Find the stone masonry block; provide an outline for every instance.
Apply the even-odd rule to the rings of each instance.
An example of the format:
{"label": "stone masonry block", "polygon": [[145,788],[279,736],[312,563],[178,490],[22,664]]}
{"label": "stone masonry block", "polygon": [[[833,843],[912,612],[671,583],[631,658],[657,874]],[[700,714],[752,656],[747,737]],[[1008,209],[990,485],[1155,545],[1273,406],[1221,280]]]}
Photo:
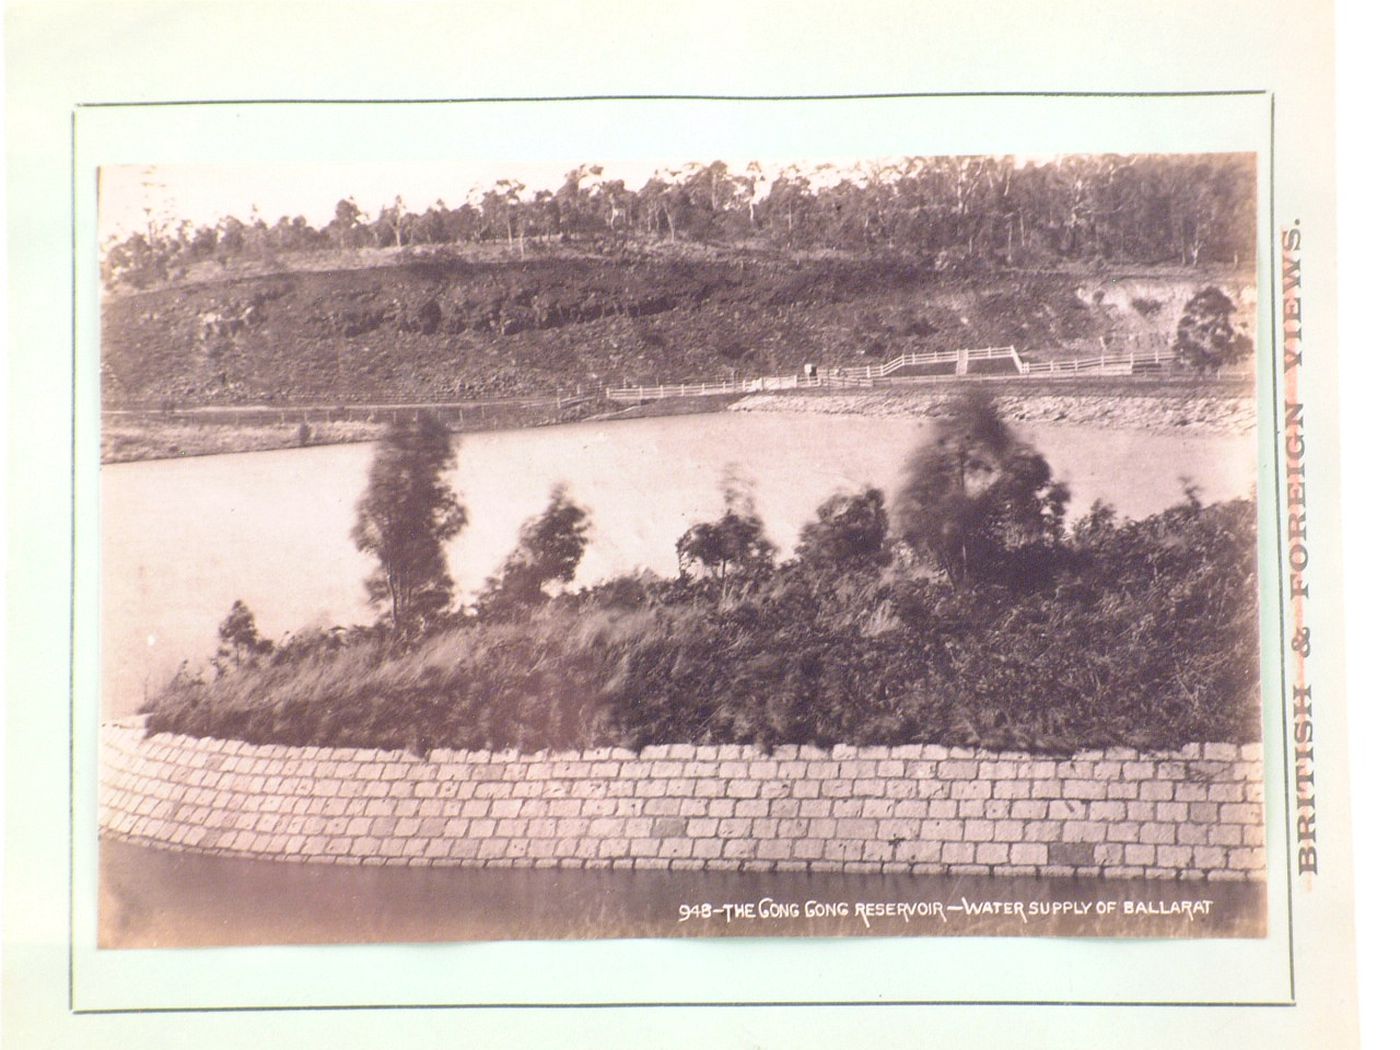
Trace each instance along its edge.
{"label": "stone masonry block", "polygon": [[1089,819],[1096,821],[1120,821],[1126,819],[1127,815],[1126,805],[1120,801],[1095,801],[1090,803],[1089,810]]}
{"label": "stone masonry block", "polygon": [[992,840],[995,830],[993,822],[986,820],[969,820],[964,823],[963,839],[967,842],[986,842]]}
{"label": "stone masonry block", "polygon": [[1039,843],[1015,843],[1010,845],[1009,856],[1011,864],[1026,865],[1042,865],[1048,863],[1049,855],[1049,849],[1047,845]]}
{"label": "stone masonry block", "polygon": [[1013,819],[1026,819],[1035,820],[1044,819],[1048,814],[1048,802],[1044,800],[1019,800],[1012,802],[1009,814]]}
{"label": "stone masonry block", "polygon": [[1220,806],[1219,818],[1222,822],[1249,825],[1261,824],[1263,819],[1262,807],[1257,804],[1247,803],[1240,804],[1224,804]]}
{"label": "stone masonry block", "polygon": [[1091,821],[1066,821],[1063,830],[1063,841],[1071,843],[1102,843],[1106,841],[1107,835],[1107,829],[1104,824]]}
{"label": "stone masonry block", "polygon": [[1262,870],[1265,863],[1265,855],[1263,849],[1253,848],[1242,848],[1238,849],[1231,849],[1228,854],[1229,868],[1236,870]]}
{"label": "stone masonry block", "polygon": [[963,837],[965,830],[964,822],[957,820],[925,820],[920,824],[919,837],[924,840],[945,841],[960,841]]}
{"label": "stone masonry block", "polygon": [[992,796],[997,799],[1017,800],[1028,799],[1030,795],[1030,783],[1023,780],[1000,780],[995,783]]}
{"label": "stone masonry block", "polygon": [[1164,823],[1143,823],[1140,835],[1142,843],[1158,845],[1169,845],[1176,842],[1176,825]]}
{"label": "stone masonry block", "polygon": [[998,865],[1008,863],[1010,846],[1006,843],[986,842],[978,844],[974,858],[975,862],[993,865]]}
{"label": "stone masonry block", "polygon": [[684,836],[687,831],[687,821],[677,817],[668,817],[655,819],[652,824],[651,833],[654,837],[663,838],[676,838]]}
{"label": "stone masonry block", "polygon": [[1065,843],[1051,843],[1047,844],[1048,864],[1062,866],[1074,866],[1093,865],[1095,844],[1089,843]]}
{"label": "stone masonry block", "polygon": [[938,775],[940,779],[951,781],[964,780],[976,780],[978,773],[978,767],[977,762],[948,760],[938,764]]}
{"label": "stone masonry block", "polygon": [[1035,842],[1054,842],[1062,840],[1064,822],[1053,820],[1027,822],[1025,829],[1025,840]]}
{"label": "stone masonry block", "polygon": [[971,863],[975,856],[976,844],[968,842],[948,842],[943,844],[941,854],[941,861],[946,864],[962,864]]}
{"label": "stone masonry block", "polygon": [[886,841],[893,839],[907,841],[919,838],[920,826],[918,820],[906,819],[886,819],[880,821],[875,834],[880,839]]}
{"label": "stone masonry block", "polygon": [[1065,798],[1092,800],[1101,800],[1107,798],[1107,788],[1104,782],[1092,780],[1065,780],[1063,785]]}
{"label": "stone masonry block", "polygon": [[1167,801],[1175,797],[1176,786],[1173,782],[1157,781],[1141,782],[1137,797],[1146,802],[1154,802]]}
{"label": "stone masonry block", "polygon": [[1110,842],[1135,843],[1140,841],[1141,831],[1141,823],[1134,821],[1119,821],[1106,824],[1106,840]]}
{"label": "stone masonry block", "polygon": [[1159,868],[1166,868],[1178,871],[1188,868],[1191,864],[1192,848],[1183,846],[1158,846],[1156,863]]}
{"label": "stone masonry block", "polygon": [[1195,846],[1192,850],[1192,860],[1195,867],[1207,870],[1226,867],[1226,852],[1223,848],[1208,846]]}
{"label": "stone masonry block", "polygon": [[954,782],[951,786],[951,797],[958,800],[969,799],[987,799],[991,797],[992,789],[992,783],[985,781],[968,780]]}
{"label": "stone masonry block", "polygon": [[1156,803],[1155,812],[1155,819],[1166,822],[1183,822],[1189,818],[1191,804],[1179,802],[1164,802]]}
{"label": "stone masonry block", "polygon": [[679,858],[689,858],[695,845],[689,838],[662,838],[657,856],[670,859]]}
{"label": "stone masonry block", "polygon": [[1095,846],[1094,853],[1094,862],[1099,865],[1110,866],[1120,865],[1124,863],[1126,845],[1117,843],[1103,843]]}
{"label": "stone masonry block", "polygon": [[994,824],[993,840],[1000,842],[1021,842],[1025,836],[1025,825],[1023,821],[1009,820],[996,820]]}
{"label": "stone masonry block", "polygon": [[1151,866],[1156,864],[1156,846],[1136,844],[1125,844],[1123,859],[1125,864]]}
{"label": "stone masonry block", "polygon": [[1244,801],[1245,795],[1245,783],[1214,783],[1208,786],[1207,798],[1212,802],[1225,803],[1238,803]]}
{"label": "stone masonry block", "polygon": [[786,840],[780,840],[769,839],[760,841],[757,845],[757,854],[758,859],[779,860],[787,860],[793,857],[793,842]]}
{"label": "stone masonry block", "polygon": [[1236,825],[1217,825],[1209,829],[1208,842],[1214,846],[1238,846],[1243,844],[1243,827]]}

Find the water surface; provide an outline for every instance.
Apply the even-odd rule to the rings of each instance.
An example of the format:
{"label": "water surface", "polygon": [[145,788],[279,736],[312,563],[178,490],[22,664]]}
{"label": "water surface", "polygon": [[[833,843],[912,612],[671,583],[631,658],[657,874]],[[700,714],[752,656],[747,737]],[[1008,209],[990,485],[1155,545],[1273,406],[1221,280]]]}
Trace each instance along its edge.
{"label": "water surface", "polygon": [[[105,838],[101,843],[100,947],[159,948],[228,945],[458,941],[506,939],[732,936],[988,936],[1259,937],[1266,931],[1263,883],[831,873],[442,868],[311,864],[229,858],[151,848]],[[1210,900],[1204,915],[1161,914],[1161,902]],[[858,914],[857,905],[891,903],[915,906],[918,914]],[[1020,901],[1022,916],[996,909],[971,914],[966,906]],[[1030,902],[1062,902],[1053,914],[1031,915]],[[1158,910],[1123,916],[1125,901],[1146,902]],[[712,911],[680,921],[681,905],[695,910],[707,902]],[[1116,902],[1112,915],[1100,912],[1099,902]]]}

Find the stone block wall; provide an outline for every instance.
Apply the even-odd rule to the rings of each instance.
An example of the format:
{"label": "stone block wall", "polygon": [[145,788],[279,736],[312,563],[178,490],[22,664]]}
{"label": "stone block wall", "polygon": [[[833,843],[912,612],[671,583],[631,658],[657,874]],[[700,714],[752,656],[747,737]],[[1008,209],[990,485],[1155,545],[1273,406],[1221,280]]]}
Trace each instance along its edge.
{"label": "stone block wall", "polygon": [[779,747],[766,755],[753,747],[679,745],[548,753],[434,751],[426,756],[372,750],[286,747],[145,733],[135,720],[102,727],[100,823],[103,834],[148,845],[243,857],[351,864],[844,871],[1238,880],[1264,877],[1262,761],[1259,745],[1193,744],[1173,752],[1081,751],[1069,758],[923,745],[888,747]]}

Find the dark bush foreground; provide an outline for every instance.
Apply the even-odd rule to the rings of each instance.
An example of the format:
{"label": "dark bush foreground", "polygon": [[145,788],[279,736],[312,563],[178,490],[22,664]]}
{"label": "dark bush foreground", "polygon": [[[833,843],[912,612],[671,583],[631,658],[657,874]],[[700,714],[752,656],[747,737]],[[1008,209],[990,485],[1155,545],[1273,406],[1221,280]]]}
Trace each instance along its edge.
{"label": "dark bush foreground", "polygon": [[1241,500],[1204,507],[1191,500],[1147,520],[1119,522],[1103,511],[1091,515],[1022,582],[982,581],[955,588],[936,571],[868,561],[843,569],[812,560],[730,580],[623,578],[581,594],[556,597],[511,623],[462,620],[411,646],[372,631],[302,637],[268,657],[210,681],[178,678],[151,704],[150,730],[286,744],[396,748],[570,748],[674,742],[864,744],[935,743],[1052,751],[1101,746],[1172,747],[1191,741],[1251,742],[1260,732],[1254,503]]}

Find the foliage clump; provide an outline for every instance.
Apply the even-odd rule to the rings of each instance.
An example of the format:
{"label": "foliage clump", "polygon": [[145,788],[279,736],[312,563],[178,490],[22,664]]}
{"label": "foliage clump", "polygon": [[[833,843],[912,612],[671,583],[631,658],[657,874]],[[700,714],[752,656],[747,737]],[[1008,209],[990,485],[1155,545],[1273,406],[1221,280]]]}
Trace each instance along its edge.
{"label": "foliage clump", "polygon": [[725,511],[718,520],[695,524],[685,532],[676,544],[679,571],[683,577],[698,565],[702,573],[723,582],[732,574],[752,576],[761,574],[772,567],[775,549],[766,536],[763,524],[757,513],[751,491],[741,480],[732,475],[726,478],[723,486]]}
{"label": "foliage clump", "polygon": [[1199,372],[1217,372],[1223,367],[1245,358],[1252,352],[1253,345],[1249,338],[1234,327],[1233,318],[1236,308],[1234,302],[1219,288],[1213,286],[1200,291],[1187,302],[1178,325],[1173,350],[1183,364]]}
{"label": "foliage clump", "polygon": [[218,629],[219,646],[214,661],[216,673],[223,675],[268,655],[275,649],[273,643],[261,635],[256,626],[252,612],[241,599],[234,602],[229,613]]}
{"label": "foliage clump", "polygon": [[1049,465],[1032,447],[1017,439],[999,415],[992,397],[975,387],[952,402],[947,416],[938,422],[931,439],[915,450],[906,465],[904,485],[897,497],[895,512],[900,535],[912,548],[937,562],[956,587],[1005,574],[1009,569],[1018,574],[1040,570],[1062,537],[1068,489],[1053,479]]}
{"label": "foliage clump", "polygon": [[589,526],[589,514],[569,496],[566,486],[556,485],[552,491],[546,509],[538,516],[527,521],[520,531],[519,542],[497,574],[489,579],[477,604],[478,614],[484,619],[498,619],[518,616],[548,600],[547,587],[552,584],[566,584],[572,581],[585,551]]}
{"label": "foliage clump", "polygon": [[836,493],[818,507],[816,520],[805,525],[801,531],[796,551],[797,557],[801,562],[839,567],[867,564],[886,564],[890,558],[887,546],[889,524],[883,494],[879,489],[868,487],[858,493]]}

